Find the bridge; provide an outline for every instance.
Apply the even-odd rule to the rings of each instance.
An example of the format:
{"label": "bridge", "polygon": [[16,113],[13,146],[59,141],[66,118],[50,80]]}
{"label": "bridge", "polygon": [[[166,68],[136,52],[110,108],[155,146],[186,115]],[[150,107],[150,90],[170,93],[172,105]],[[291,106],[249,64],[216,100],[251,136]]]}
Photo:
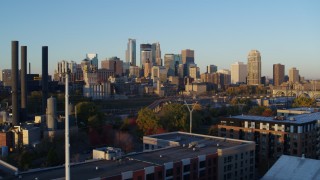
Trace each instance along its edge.
{"label": "bridge", "polygon": [[273,91],[272,93],[274,97],[284,96],[301,97],[307,97],[311,98],[320,99],[320,91],[303,90],[296,90],[292,89],[288,90],[284,89],[273,89]]}

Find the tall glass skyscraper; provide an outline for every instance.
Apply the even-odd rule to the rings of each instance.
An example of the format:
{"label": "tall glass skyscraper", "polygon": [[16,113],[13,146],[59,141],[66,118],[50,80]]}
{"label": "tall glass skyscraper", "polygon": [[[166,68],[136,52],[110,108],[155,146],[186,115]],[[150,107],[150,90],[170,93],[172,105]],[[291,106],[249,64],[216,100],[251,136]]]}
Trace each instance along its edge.
{"label": "tall glass skyscraper", "polygon": [[247,85],[260,85],[261,83],[261,56],[259,51],[257,50],[251,50],[248,55],[248,59],[247,68],[248,68]]}
{"label": "tall glass skyscraper", "polygon": [[136,40],[134,39],[128,39],[126,54],[126,61],[128,64],[129,62],[131,66],[136,66]]}

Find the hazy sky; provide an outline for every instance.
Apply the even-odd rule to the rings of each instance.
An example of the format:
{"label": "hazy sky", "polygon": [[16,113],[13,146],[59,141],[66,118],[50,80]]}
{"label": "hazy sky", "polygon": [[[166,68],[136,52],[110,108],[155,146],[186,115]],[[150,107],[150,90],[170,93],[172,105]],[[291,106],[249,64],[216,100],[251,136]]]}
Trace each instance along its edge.
{"label": "hazy sky", "polygon": [[108,57],[117,56],[125,61],[125,51],[128,38],[135,38],[137,42],[137,64],[139,64],[139,52],[141,43],[161,42],[162,58],[165,53],[180,53],[182,49],[195,49],[195,61],[204,73],[205,66],[209,64],[217,65],[219,69],[230,69],[230,65],[238,60],[247,63],[247,54],[252,48],[261,51],[262,61],[262,75],[272,77],[272,65],[278,63],[285,64],[286,75],[291,67],[297,67],[300,71],[300,75],[307,78],[320,79],[320,0],[291,1],[226,0],[163,0],[159,1],[135,0],[88,0],[84,1],[78,0],[57,0],[53,1],[33,0],[24,1],[12,0],[1,0],[0,5],[0,69],[11,68],[11,40],[18,40],[21,45],[28,45],[28,60],[32,65],[32,73],[41,73],[41,46],[49,46],[49,74],[53,73],[57,62],[64,59],[79,62],[85,58],[86,53],[98,53],[99,61]]}

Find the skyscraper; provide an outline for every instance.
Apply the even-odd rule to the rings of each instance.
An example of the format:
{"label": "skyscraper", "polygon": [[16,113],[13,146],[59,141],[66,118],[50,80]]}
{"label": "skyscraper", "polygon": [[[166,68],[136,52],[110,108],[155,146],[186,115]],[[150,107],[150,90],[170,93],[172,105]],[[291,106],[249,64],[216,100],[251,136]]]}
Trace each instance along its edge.
{"label": "skyscraper", "polygon": [[167,75],[170,76],[175,76],[175,63],[174,54],[165,54],[164,57],[164,65],[167,71]]}
{"label": "skyscraper", "polygon": [[153,43],[152,46],[152,61],[153,65],[162,66],[161,51],[159,42],[155,43]]}
{"label": "skyscraper", "polygon": [[182,76],[189,76],[189,69],[190,65],[195,63],[194,60],[194,50],[186,49],[181,51],[182,62],[184,65],[184,75]]}
{"label": "skyscraper", "polygon": [[299,70],[296,69],[296,67],[294,67],[290,69],[289,72],[289,82],[296,83],[294,82],[299,82]]}
{"label": "skyscraper", "polygon": [[128,39],[126,54],[126,61],[128,64],[129,62],[131,66],[136,66],[136,40],[134,39]]}
{"label": "skyscraper", "polygon": [[235,63],[231,65],[231,83],[234,84],[240,83],[244,83],[246,82],[247,70],[247,65],[242,62],[235,62]]}
{"label": "skyscraper", "polygon": [[186,49],[181,51],[182,61],[183,64],[194,64],[194,50]]}
{"label": "skyscraper", "polygon": [[259,51],[257,50],[251,50],[248,55],[248,61],[247,66],[248,70],[247,83],[249,85],[260,85],[261,83],[261,56]]}
{"label": "skyscraper", "polygon": [[94,53],[90,53],[86,55],[86,59],[91,62],[89,63],[92,65],[97,69],[99,68],[98,65],[98,54]]}
{"label": "skyscraper", "polygon": [[208,74],[212,73],[217,72],[217,66],[215,65],[210,65],[208,66],[207,67],[207,73],[210,73]]}
{"label": "skyscraper", "polygon": [[150,44],[140,44],[140,67],[143,67],[146,62],[146,61],[148,58],[151,62],[152,60],[152,45]]}
{"label": "skyscraper", "polygon": [[273,67],[273,82],[274,86],[279,86],[284,82],[285,70],[285,66],[281,64],[274,64]]}

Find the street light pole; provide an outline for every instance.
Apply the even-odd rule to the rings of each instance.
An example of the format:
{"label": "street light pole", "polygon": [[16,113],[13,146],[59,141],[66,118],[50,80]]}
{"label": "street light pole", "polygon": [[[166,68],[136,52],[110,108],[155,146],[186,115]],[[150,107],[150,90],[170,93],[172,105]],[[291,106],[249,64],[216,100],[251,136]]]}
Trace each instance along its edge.
{"label": "street light pole", "polygon": [[70,152],[69,135],[69,111],[68,107],[69,103],[69,90],[68,86],[69,78],[69,72],[68,67],[65,73],[65,178],[66,180],[70,180]]}
{"label": "street light pole", "polygon": [[[192,131],[192,113],[194,109],[195,105],[197,102],[194,104],[187,104],[187,103],[185,100],[184,102],[188,109],[190,114],[190,130],[189,131],[191,135]],[[192,107],[192,109],[190,109],[189,105],[193,106]]]}

